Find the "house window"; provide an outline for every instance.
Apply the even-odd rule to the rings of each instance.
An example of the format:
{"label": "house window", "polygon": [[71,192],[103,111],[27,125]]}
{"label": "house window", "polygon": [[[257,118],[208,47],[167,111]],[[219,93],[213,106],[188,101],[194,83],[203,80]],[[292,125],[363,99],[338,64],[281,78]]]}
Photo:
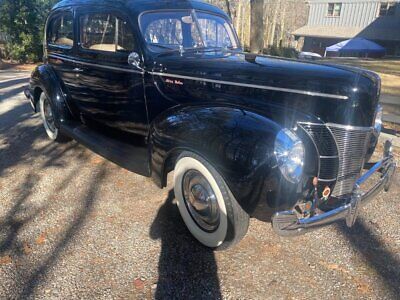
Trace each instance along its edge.
{"label": "house window", "polygon": [[342,3],[328,3],[328,11],[327,16],[330,17],[340,17],[341,13]]}
{"label": "house window", "polygon": [[396,3],[394,2],[382,2],[381,1],[380,6],[379,16],[391,16],[395,15],[396,5]]}

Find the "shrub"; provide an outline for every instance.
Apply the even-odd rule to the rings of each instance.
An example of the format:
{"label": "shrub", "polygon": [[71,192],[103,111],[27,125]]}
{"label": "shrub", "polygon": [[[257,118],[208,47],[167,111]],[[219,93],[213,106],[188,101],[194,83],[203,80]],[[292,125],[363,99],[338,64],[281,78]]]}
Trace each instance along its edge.
{"label": "shrub", "polygon": [[51,7],[57,0],[2,0],[0,7],[0,31],[6,35],[7,37],[4,55],[8,58],[21,62],[32,62],[39,61],[42,57],[43,51],[42,47],[43,29],[47,14]]}

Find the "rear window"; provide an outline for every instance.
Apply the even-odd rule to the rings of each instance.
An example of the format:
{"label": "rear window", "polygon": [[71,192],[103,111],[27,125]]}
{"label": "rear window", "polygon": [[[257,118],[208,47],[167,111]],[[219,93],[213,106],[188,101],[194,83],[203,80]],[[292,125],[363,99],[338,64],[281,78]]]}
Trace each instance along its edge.
{"label": "rear window", "polygon": [[133,35],[128,23],[125,21],[111,14],[87,14],[80,17],[81,31],[81,47],[86,49],[111,52],[131,52],[134,48]]}
{"label": "rear window", "polygon": [[72,13],[68,12],[57,16],[53,18],[50,22],[48,34],[48,43],[54,45],[62,46],[67,47],[73,47],[74,36],[73,23],[73,18]]}

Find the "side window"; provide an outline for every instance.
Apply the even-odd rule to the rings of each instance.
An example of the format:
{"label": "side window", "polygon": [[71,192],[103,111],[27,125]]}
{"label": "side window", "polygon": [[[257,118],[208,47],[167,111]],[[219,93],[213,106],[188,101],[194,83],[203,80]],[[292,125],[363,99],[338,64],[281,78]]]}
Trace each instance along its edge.
{"label": "side window", "polygon": [[73,18],[72,13],[65,13],[60,15],[59,15],[50,21],[49,29],[48,34],[48,43],[55,45],[71,47],[73,46],[74,37],[73,22]]}
{"label": "side window", "polygon": [[80,19],[80,37],[81,47],[85,49],[113,52],[130,52],[134,50],[133,34],[127,22],[111,14],[85,14]]}

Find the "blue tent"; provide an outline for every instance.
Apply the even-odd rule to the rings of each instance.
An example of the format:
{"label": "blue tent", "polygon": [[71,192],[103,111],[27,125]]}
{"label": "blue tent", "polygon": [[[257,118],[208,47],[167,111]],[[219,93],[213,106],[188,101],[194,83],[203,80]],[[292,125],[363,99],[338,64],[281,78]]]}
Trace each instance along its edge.
{"label": "blue tent", "polygon": [[337,55],[335,56],[384,56],[386,52],[385,48],[369,40],[362,38],[355,38],[353,39],[346,40],[326,48],[326,54],[332,53]]}

